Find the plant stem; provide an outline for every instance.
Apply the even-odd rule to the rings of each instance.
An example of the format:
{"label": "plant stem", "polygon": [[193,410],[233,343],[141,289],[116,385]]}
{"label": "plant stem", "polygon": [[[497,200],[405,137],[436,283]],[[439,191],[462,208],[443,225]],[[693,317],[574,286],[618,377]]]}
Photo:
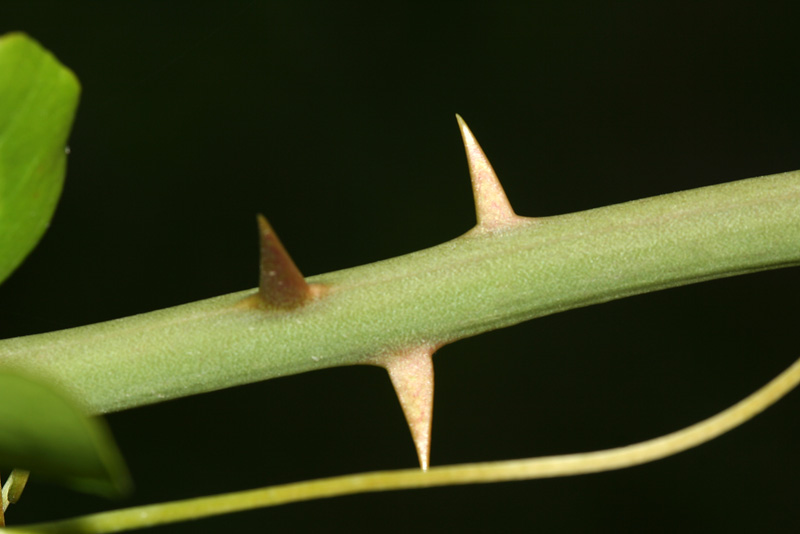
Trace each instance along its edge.
{"label": "plant stem", "polygon": [[716,278],[800,264],[800,171],[701,188],[567,215],[528,220],[510,229],[465,235],[435,247],[385,261],[308,278],[308,282],[328,286],[323,295],[295,309],[265,310],[246,305],[257,290],[241,292],[146,314],[73,329],[0,341],[0,364],[47,378],[70,392],[93,413],[113,411],[280,376],[333,366],[364,363],[375,356],[425,343],[440,344],[561,311],[633,295]]}

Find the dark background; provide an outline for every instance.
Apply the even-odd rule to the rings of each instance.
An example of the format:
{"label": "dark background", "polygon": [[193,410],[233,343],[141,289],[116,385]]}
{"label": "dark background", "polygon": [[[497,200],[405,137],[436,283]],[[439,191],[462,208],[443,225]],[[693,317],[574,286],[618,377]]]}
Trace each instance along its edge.
{"label": "dark background", "polygon": [[[466,165],[453,113],[463,114],[491,159],[517,212],[527,216],[555,215],[668,192],[800,168],[799,59],[797,2],[367,2],[56,2],[0,0],[0,32],[24,29],[75,70],[85,88],[73,134],[66,189],[51,228],[35,252],[0,290],[0,338],[29,334],[116,318],[252,287],[257,275],[256,212],[267,214],[305,274],[311,275],[401,255],[457,237],[475,223]],[[760,387],[799,356],[797,337],[798,270],[788,269],[671,290],[553,316],[450,345],[436,355],[437,386],[432,461],[437,465],[585,451],[627,444],[679,429],[720,411]],[[800,429],[797,391],[761,416],[711,443],[669,459],[623,471],[561,479],[363,495],[291,505],[167,527],[152,532],[367,532],[652,531],[796,532],[800,527]],[[11,523],[66,517],[122,505],[149,503],[340,474],[415,466],[416,459],[407,429],[384,372],[359,366],[314,372],[109,415],[108,419],[138,485],[134,496],[120,504],[75,494],[33,480],[22,501],[8,513]]]}

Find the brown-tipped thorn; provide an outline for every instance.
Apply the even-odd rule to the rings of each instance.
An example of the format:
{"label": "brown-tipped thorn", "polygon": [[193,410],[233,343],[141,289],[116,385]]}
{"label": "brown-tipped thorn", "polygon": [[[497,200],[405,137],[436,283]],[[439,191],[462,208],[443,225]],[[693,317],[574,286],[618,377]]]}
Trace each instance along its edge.
{"label": "brown-tipped thorn", "polygon": [[520,219],[514,212],[498,179],[489,161],[466,123],[460,115],[456,114],[467,157],[475,202],[477,218],[477,225],[476,230],[489,231],[508,226]]}
{"label": "brown-tipped thorn", "polygon": [[260,280],[258,295],[262,306],[269,308],[282,309],[293,308],[312,298],[314,293],[285,249],[274,231],[263,215],[258,215],[258,221],[261,243]]}
{"label": "brown-tipped thorn", "polygon": [[427,470],[429,466],[434,387],[432,355],[438,347],[427,345],[389,354],[376,358],[370,362],[385,368],[388,373],[410,429],[422,470]]}

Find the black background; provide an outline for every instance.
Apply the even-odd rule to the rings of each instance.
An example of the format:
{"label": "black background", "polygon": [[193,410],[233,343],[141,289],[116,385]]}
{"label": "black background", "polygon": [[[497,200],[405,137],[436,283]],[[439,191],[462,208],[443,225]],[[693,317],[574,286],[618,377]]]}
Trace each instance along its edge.
{"label": "black background", "polygon": [[[311,275],[388,258],[440,243],[466,231],[475,222],[466,166],[453,113],[462,113],[491,159],[517,212],[527,216],[555,215],[673,191],[800,168],[798,16],[793,2],[336,2],[56,2],[0,0],[0,32],[24,29],[75,70],[85,88],[73,134],[66,187],[53,224],[38,248],[0,291],[0,338],[88,324],[244,289],[257,284],[256,212],[267,214],[305,275]],[[436,465],[585,451],[622,445],[670,432],[716,413],[760,387],[796,359],[798,271],[790,269],[676,289],[569,312],[453,344],[436,354],[437,386],[432,461]],[[297,504],[154,529],[158,532],[373,532],[644,531],[796,532],[800,526],[800,431],[797,424],[800,396],[795,392],[762,415],[710,444],[669,459],[623,471],[561,479],[363,495]],[[10,523],[59,518],[124,505],[156,502],[340,474],[415,466],[415,454],[397,402],[381,369],[360,367],[320,371],[132,410],[107,417],[134,476],[138,491],[124,503],[111,503],[33,481],[20,503],[9,511]]]}

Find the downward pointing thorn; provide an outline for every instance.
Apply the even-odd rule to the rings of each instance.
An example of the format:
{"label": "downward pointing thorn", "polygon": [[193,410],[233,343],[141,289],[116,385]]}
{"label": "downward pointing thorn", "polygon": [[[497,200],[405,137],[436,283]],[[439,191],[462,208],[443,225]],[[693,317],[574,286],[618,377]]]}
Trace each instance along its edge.
{"label": "downward pointing thorn", "polygon": [[500,183],[488,159],[464,120],[460,115],[456,114],[466,152],[475,202],[477,219],[477,229],[484,230],[493,230],[497,228],[507,226],[518,219],[512,208]]}
{"label": "downward pointing thorn", "polygon": [[374,360],[374,363],[383,367],[388,371],[391,381],[399,400],[411,432],[418,456],[421,468],[427,470],[429,465],[434,386],[432,356],[437,347],[431,346],[422,346],[399,353],[394,353]]}

